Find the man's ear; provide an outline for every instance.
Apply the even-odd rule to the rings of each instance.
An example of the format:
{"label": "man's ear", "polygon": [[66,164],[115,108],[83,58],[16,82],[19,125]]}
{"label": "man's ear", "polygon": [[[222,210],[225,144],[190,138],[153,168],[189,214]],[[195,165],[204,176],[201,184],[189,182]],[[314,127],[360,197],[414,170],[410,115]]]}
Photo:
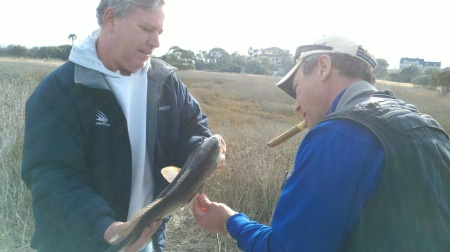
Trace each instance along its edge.
{"label": "man's ear", "polygon": [[107,8],[104,13],[103,16],[103,23],[102,28],[106,28],[108,31],[112,32],[114,28],[114,23],[115,19],[114,15],[113,10],[112,8]]}
{"label": "man's ear", "polygon": [[320,76],[320,80],[323,81],[327,79],[330,76],[332,67],[331,60],[332,59],[328,56],[330,55],[323,54],[319,56],[318,65]]}

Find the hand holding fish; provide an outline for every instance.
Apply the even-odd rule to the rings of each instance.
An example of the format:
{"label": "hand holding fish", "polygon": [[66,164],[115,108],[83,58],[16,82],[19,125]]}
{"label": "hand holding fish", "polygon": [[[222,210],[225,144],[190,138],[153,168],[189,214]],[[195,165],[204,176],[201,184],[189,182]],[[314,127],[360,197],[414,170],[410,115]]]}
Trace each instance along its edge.
{"label": "hand holding fish", "polygon": [[222,203],[211,202],[204,194],[200,194],[193,200],[192,207],[193,215],[195,220],[200,227],[204,230],[211,233],[223,233],[225,230],[225,225],[229,217],[237,213],[226,205]]}
{"label": "hand holding fish", "polygon": [[[153,222],[147,227],[143,230],[138,240],[137,240],[132,244],[126,248],[125,249],[124,251],[129,252],[134,252],[139,250],[140,249],[151,240],[151,236],[155,233],[161,224],[162,220],[158,221]],[[121,222],[115,221],[117,222],[112,223],[106,230],[104,234],[104,238],[106,241],[110,241],[114,235],[115,235],[127,226],[128,222]]]}
{"label": "hand holding fish", "polygon": [[[163,168],[161,172],[164,178],[166,178],[170,183],[152,202],[138,211],[128,222],[124,223],[125,227],[120,230],[114,230],[116,231],[112,238],[105,236],[112,245],[106,252],[116,252],[128,247],[132,246],[139,241],[147,234],[145,230],[155,222],[159,223],[157,226],[161,224],[159,221],[184,205],[190,202],[201,189],[209,177],[220,167],[224,165],[226,146],[224,141],[220,135],[214,135],[204,140],[190,155],[181,169],[176,167],[170,166]],[[152,228],[149,232],[153,234],[156,231]]]}

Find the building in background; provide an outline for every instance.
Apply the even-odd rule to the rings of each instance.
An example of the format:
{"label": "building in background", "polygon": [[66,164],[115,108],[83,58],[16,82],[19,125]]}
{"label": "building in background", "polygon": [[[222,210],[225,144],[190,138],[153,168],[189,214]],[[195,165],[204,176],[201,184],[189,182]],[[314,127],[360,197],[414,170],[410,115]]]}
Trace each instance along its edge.
{"label": "building in background", "polygon": [[400,61],[400,65],[399,63],[400,68],[409,67],[407,66],[416,65],[423,69],[430,68],[434,68],[441,69],[441,62],[435,62],[425,61],[424,59],[416,58],[401,58]]}
{"label": "building in background", "polygon": [[278,73],[282,73],[284,70],[283,66],[282,68],[281,60],[283,56],[283,52],[280,48],[276,47],[269,47],[271,48],[261,49],[260,48],[260,53],[257,57],[261,59],[268,58],[271,64],[276,66],[277,70],[273,72],[273,75],[278,75]]}

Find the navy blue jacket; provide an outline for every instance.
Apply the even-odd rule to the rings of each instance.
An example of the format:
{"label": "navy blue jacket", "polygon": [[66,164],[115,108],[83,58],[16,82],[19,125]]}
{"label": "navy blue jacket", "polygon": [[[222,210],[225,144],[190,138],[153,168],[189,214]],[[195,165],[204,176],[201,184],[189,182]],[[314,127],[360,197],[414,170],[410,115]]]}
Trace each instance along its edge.
{"label": "navy blue jacket", "polygon": [[[103,251],[109,246],[103,239],[104,230],[114,221],[126,221],[129,205],[131,186],[131,150],[126,119],[112,91],[101,73],[67,62],[61,66],[43,80],[26,103],[25,132],[23,151],[22,179],[31,190],[36,229],[30,246],[36,249],[46,251]],[[148,75],[147,136],[147,148],[155,182],[155,197],[168,184],[161,175],[159,170],[170,165],[181,167],[188,155],[203,139],[212,135],[207,127],[207,118],[203,113],[198,103],[188,92],[186,87],[175,74],[176,69],[162,61],[152,59]]]}

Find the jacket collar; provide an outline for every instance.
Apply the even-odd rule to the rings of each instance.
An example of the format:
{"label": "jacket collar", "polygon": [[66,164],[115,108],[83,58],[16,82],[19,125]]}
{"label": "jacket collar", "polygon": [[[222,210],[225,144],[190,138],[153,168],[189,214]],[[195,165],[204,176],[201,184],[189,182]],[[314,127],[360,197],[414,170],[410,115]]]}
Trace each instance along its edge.
{"label": "jacket collar", "polygon": [[[75,64],[75,68],[74,79],[75,83],[81,84],[91,88],[111,90],[103,74],[95,70],[87,68],[77,64]],[[155,59],[151,59],[151,66],[148,71],[149,84],[151,80],[152,84],[162,84],[168,76],[172,73],[176,71],[176,68],[172,66],[161,60]]]}
{"label": "jacket collar", "polygon": [[84,85],[91,88],[111,90],[105,78],[102,73],[82,66],[77,64],[75,64],[74,82],[77,83]]}
{"label": "jacket collar", "polygon": [[356,98],[357,101],[359,99],[358,98],[361,94],[369,92],[374,92],[378,90],[370,83],[366,81],[362,81],[359,81],[355,82],[348,87],[344,92],[336,107],[336,111],[342,110],[345,106],[350,104],[350,103],[354,104]]}

